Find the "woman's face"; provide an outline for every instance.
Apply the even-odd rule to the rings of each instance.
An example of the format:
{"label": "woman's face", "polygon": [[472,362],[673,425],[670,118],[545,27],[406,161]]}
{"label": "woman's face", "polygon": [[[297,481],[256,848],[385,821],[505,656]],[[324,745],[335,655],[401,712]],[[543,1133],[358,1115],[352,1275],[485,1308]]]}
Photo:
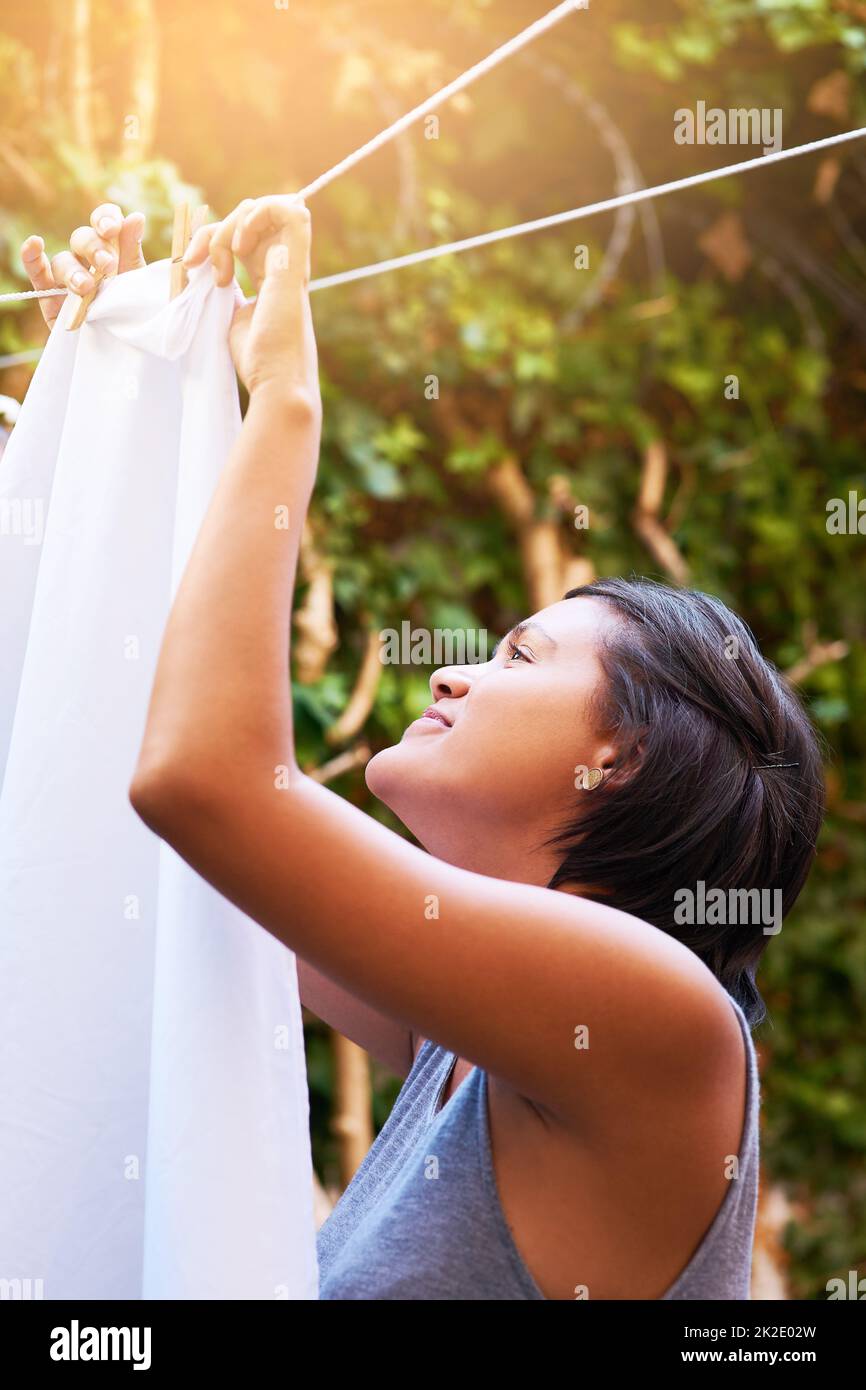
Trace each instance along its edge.
{"label": "woman's face", "polygon": [[602,633],[616,620],[603,600],[586,598],[560,601],[538,612],[504,637],[488,662],[438,668],[431,677],[432,708],[439,717],[420,717],[408,726],[399,743],[376,754],[366,766],[366,781],[371,791],[392,809],[426,848],[443,859],[483,872],[520,881],[546,882],[557,857],[538,850],[539,843],[579,809],[580,798],[593,794],[575,785],[577,766],[609,767],[614,751],[608,740],[591,726],[590,701],[604,675],[596,653]]}

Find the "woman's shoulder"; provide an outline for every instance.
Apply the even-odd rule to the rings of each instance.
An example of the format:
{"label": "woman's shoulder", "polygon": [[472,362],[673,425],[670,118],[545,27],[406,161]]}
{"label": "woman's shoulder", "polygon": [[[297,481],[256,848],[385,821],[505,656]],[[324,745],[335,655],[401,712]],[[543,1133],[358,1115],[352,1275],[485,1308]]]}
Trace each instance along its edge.
{"label": "woman's shoulder", "polygon": [[[706,1234],[737,1197],[730,1180],[751,1160],[756,1075],[748,1022],[735,1000],[719,987],[719,1016],[710,1020],[714,1044],[695,1049],[710,1062],[697,1070],[688,1059],[681,1068],[667,1067],[649,1083],[641,1068],[627,1069],[608,1089],[608,1106],[603,1114],[595,1106],[581,1121],[566,1123],[529,1103],[502,1080],[488,1074],[479,1094],[486,1096],[497,1192],[518,1246],[528,1258],[534,1276],[549,1298],[574,1297],[567,1291],[584,1282],[599,1297],[660,1297],[685,1268]],[[442,1053],[437,1084],[443,1104],[458,1093],[461,1076],[447,1065],[454,1054],[418,1034],[413,1039],[417,1067],[424,1067]],[[592,1065],[592,1044],[583,1061]],[[635,1286],[635,1267],[642,1272]]]}

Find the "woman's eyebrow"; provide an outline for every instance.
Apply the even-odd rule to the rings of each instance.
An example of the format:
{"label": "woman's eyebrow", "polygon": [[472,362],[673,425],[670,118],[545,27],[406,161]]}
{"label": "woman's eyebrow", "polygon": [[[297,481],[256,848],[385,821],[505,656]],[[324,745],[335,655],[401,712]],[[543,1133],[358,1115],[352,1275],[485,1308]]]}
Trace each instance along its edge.
{"label": "woman's eyebrow", "polygon": [[537,622],[527,620],[517,625],[515,629],[515,635],[523,635],[524,632],[536,632],[545,640],[552,649],[558,649],[558,644],[554,638]]}
{"label": "woman's eyebrow", "polygon": [[553,649],[559,647],[557,643],[545,630],[540,624],[526,619],[517,624],[497,643],[492,652],[491,659],[495,656],[500,646],[509,639],[517,640],[531,632],[538,632]]}

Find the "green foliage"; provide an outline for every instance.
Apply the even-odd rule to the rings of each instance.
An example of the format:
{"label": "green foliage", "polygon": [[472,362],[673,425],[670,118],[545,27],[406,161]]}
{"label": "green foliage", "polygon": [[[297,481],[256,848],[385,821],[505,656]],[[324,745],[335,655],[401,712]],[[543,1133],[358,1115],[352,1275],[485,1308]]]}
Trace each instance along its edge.
{"label": "green foliage", "polygon": [[717,0],[710,6],[695,0],[680,0],[680,4],[653,7],[652,20],[641,22],[626,20],[614,25],[613,34],[619,58],[625,67],[635,71],[647,65],[664,81],[679,81],[694,67],[707,67],[728,55],[744,43],[765,36],[780,54],[786,55],[821,46],[836,47],[840,58],[852,72],[861,72],[866,62],[866,29],[851,18],[851,11],[857,12],[857,6],[834,5],[827,0]]}

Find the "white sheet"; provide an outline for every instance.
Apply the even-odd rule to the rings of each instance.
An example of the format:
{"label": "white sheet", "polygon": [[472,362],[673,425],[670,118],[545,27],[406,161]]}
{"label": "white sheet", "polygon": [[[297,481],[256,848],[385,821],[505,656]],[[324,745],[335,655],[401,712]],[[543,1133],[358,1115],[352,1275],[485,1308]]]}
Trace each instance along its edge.
{"label": "white sheet", "polygon": [[0,465],[0,1274],[12,1296],[53,1298],[316,1298],[317,1289],[307,1086],[294,956],[224,900],[139,822],[127,799],[169,602],[241,418],[226,336],[238,287],[216,290],[207,266],[193,272],[187,292],[169,303],[169,263],[117,277],[97,298],[80,333],[64,331],[74,305],[63,305]]}

